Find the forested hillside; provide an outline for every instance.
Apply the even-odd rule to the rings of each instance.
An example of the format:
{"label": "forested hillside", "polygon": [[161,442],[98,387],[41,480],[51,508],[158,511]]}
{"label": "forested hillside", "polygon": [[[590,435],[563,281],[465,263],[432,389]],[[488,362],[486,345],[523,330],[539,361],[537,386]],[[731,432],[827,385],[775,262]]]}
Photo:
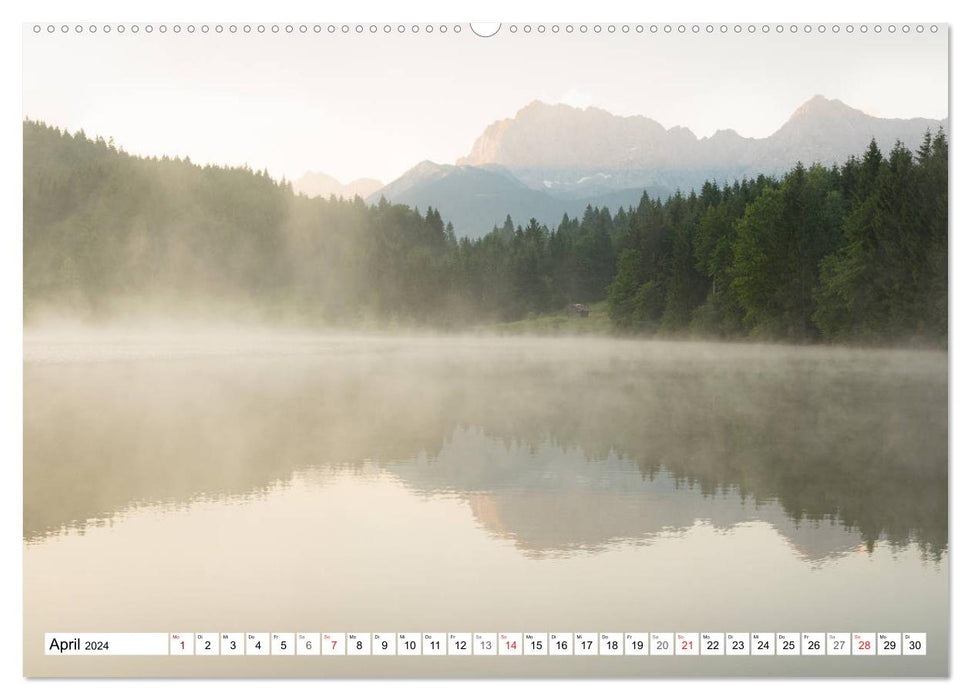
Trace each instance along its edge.
{"label": "forested hillside", "polygon": [[606,300],[617,331],[730,338],[753,337],[799,341],[946,343],[947,326],[947,142],[943,132],[928,136],[915,154],[900,146],[883,155],[874,143],[860,156],[835,167],[798,166],[779,179],[763,177],[729,184],[706,183],[699,192],[658,200],[645,195],[635,209],[591,208],[551,229],[534,221],[524,228],[507,223],[477,240],[459,239],[437,211],[295,195],[290,184],[246,168],[202,167],[181,159],[133,157],[108,142],[24,121],[24,297],[27,322],[52,309],[89,321],[145,310],[173,316],[202,312],[347,325],[390,322],[457,328],[556,310],[570,303]]}
{"label": "forested hillside", "polygon": [[851,158],[840,167],[797,166],[779,180],[760,178],[720,188],[708,182],[697,195],[675,196],[664,203],[643,201],[631,219],[619,252],[617,274],[609,288],[610,315],[618,327],[650,331],[691,329],[700,333],[727,336],[749,335],[792,340],[823,339],[874,343],[919,340],[944,343],[947,335],[947,143],[943,133],[927,137],[916,155],[899,145],[885,158],[873,142],[860,158]]}

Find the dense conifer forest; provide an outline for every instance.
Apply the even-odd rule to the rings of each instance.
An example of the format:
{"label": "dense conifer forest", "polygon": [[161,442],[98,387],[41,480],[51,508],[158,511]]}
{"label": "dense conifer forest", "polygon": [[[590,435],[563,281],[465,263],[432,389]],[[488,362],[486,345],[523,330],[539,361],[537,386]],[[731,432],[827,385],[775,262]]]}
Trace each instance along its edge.
{"label": "dense conifer forest", "polygon": [[83,320],[106,320],[142,309],[173,316],[205,312],[323,325],[389,324],[458,329],[560,310],[570,304],[605,301],[617,333],[809,342],[946,344],[948,271],[948,145],[945,133],[929,134],[915,153],[899,145],[886,155],[872,142],[859,156],[837,165],[799,164],[780,177],[761,176],[732,183],[706,182],[699,192],[678,193],[664,201],[643,196],[638,206],[613,212],[589,206],[580,219],[565,217],[553,229],[534,220],[517,227],[511,219],[477,239],[458,238],[437,210],[295,195],[290,184],[249,168],[199,166],[185,159],[135,157],[99,138],[24,121],[24,301],[26,322],[55,310]]}

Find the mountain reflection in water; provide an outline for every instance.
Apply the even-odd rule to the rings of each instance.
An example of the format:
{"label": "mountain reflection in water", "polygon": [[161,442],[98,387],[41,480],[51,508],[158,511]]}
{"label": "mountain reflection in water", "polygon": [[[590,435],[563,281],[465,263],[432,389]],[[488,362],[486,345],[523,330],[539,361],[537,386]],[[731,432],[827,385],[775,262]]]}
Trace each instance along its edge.
{"label": "mountain reflection in water", "polygon": [[756,520],[771,524],[804,558],[817,561],[884,541],[895,547],[916,543],[927,558],[938,560],[947,548],[947,357],[931,352],[569,339],[434,339],[266,337],[257,340],[94,342],[27,338],[24,369],[24,536],[29,544],[68,529],[81,529],[142,505],[229,499],[263,492],[310,472],[382,470],[418,493],[464,498],[474,519],[495,536],[511,539],[528,557],[563,556],[631,541],[646,543],[704,520],[721,529]]}

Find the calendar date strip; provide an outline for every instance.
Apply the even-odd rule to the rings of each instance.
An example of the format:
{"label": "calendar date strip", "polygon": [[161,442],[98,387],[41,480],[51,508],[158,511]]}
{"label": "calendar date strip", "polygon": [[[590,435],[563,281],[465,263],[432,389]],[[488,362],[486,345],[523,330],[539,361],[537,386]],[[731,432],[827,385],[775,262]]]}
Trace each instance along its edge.
{"label": "calendar date strip", "polygon": [[927,652],[926,633],[875,632],[816,632],[648,633],[622,632],[464,633],[319,632],[305,633],[45,633],[45,654],[49,656],[903,656],[925,656]]}

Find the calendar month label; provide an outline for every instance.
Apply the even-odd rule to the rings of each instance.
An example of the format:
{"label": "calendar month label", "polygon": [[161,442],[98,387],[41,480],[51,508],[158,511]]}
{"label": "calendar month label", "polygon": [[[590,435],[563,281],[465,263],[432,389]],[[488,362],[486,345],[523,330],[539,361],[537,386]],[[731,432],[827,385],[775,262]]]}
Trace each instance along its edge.
{"label": "calendar month label", "polygon": [[62,633],[46,633],[44,639],[44,653],[48,656],[152,656],[169,654],[169,633],[107,633],[101,634],[64,632]]}

